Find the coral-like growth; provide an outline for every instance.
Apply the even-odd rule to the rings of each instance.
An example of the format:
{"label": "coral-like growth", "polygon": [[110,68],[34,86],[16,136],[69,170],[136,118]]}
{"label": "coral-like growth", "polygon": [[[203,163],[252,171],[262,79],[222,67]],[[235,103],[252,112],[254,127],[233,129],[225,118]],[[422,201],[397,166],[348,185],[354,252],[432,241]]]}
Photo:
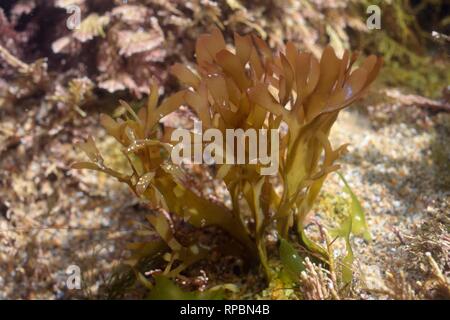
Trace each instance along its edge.
{"label": "coral-like growth", "polygon": [[[207,256],[207,251],[195,244],[183,245],[176,239],[169,219],[170,215],[178,215],[197,228],[213,225],[223,228],[246,250],[246,256],[259,259],[269,277],[270,275],[265,239],[268,232],[276,228],[280,237],[286,238],[290,230],[297,232],[304,245],[311,250],[325,254],[325,250],[310,240],[304,232],[305,220],[328,174],[339,168],[335,163],[346,147],[333,149],[328,138],[330,130],[340,111],[362,96],[377,75],[382,63],[380,58],[371,55],[357,68],[351,69],[357,57],[346,52],[340,60],[330,46],[325,49],[319,62],[312,54],[299,52],[292,42],[287,43],[285,53],[274,55],[266,43],[257,37],[235,35],[235,49],[228,48],[220,31],[215,28],[212,33],[199,36],[196,47],[197,66],[194,71],[182,64],[175,64],[170,71],[188,88],[174,94],[158,105],[158,87],[153,84],[147,106],[136,112],[127,104],[122,102],[122,115],[116,120],[107,115],[101,115],[101,122],[109,134],[124,146],[123,152],[132,166],[133,174],[127,175],[114,171],[106,166],[92,139],[80,145],[92,162],[76,163],[74,168],[85,168],[103,171],[128,184],[137,196],[144,199],[157,210],[148,219],[164,241],[158,244],[140,244],[133,246],[148,254],[166,248],[170,258],[164,274],[174,276],[192,263]],[[187,105],[194,111],[206,129],[214,128],[225,134],[226,129],[277,129],[280,143],[276,153],[279,159],[279,165],[275,176],[262,175],[263,164],[216,164],[215,178],[225,185],[231,199],[231,206],[203,197],[190,186],[187,169],[172,162],[170,152],[173,146],[169,138],[171,128],[160,129],[159,120],[178,109],[182,105]],[[273,144],[273,137],[269,137],[268,144]]]}

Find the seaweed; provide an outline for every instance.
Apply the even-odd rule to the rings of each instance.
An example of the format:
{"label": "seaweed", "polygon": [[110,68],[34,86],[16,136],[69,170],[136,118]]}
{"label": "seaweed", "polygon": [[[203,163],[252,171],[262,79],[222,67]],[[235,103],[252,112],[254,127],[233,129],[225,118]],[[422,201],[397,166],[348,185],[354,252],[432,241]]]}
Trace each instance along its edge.
{"label": "seaweed", "polygon": [[[299,52],[291,42],[286,44],[286,54],[273,55],[266,43],[256,36],[241,36],[235,33],[235,50],[228,50],[220,30],[213,28],[212,33],[200,36],[196,45],[197,64],[193,70],[182,64],[175,64],[170,70],[187,88],[172,94],[158,105],[158,86],[153,83],[147,105],[136,111],[123,100],[115,114],[116,120],[104,113],[101,117],[101,124],[123,147],[122,151],[132,169],[131,175],[115,171],[106,165],[92,138],[79,145],[91,161],[75,163],[72,168],[99,170],[127,184],[139,198],[143,199],[154,212],[146,218],[164,242],[164,256],[167,263],[161,274],[170,277],[176,277],[189,266],[208,257],[208,251],[194,242],[184,244],[177,240],[171,216],[175,214],[197,229],[213,225],[224,229],[236,242],[236,253],[245,252],[246,259],[252,264],[258,260],[269,280],[273,278],[273,272],[269,264],[266,241],[266,234],[275,227],[279,237],[287,238],[289,231],[295,231],[306,248],[328,259],[328,251],[308,238],[304,230],[304,222],[328,174],[340,168],[334,163],[344,151],[346,145],[333,149],[328,139],[330,129],[340,111],[360,97],[375,78],[381,66],[381,59],[374,56],[368,58],[356,69],[351,68],[358,56],[345,52],[342,59],[337,58],[331,46],[325,49],[319,62],[312,54]],[[231,199],[231,207],[205,197],[188,182],[189,168],[174,162],[172,154],[176,146],[169,134],[176,128],[160,127],[160,120],[183,106],[188,105],[205,127],[224,133],[228,130],[272,130],[266,141],[278,149],[272,150],[279,162],[273,175],[266,175],[267,166],[261,163],[230,164],[224,161],[230,151],[216,144],[214,179],[223,182]],[[134,247],[149,255],[156,254],[155,246],[148,250],[148,245],[143,243]],[[367,226],[354,223],[353,232],[362,233]],[[238,143],[245,145],[245,135],[236,138]],[[252,160],[251,151],[245,149],[246,159]],[[187,145],[194,150],[197,139]],[[358,208],[354,214],[362,215]]]}

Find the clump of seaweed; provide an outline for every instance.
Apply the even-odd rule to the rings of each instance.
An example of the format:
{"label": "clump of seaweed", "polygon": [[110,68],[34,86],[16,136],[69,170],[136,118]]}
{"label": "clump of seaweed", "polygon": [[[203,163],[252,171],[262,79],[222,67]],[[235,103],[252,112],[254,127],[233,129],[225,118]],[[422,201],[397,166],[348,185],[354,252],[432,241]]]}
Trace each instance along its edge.
{"label": "clump of seaweed", "polygon": [[[175,278],[194,263],[208,258],[210,248],[200,245],[197,239],[178,239],[173,221],[176,216],[197,229],[215,225],[226,231],[235,240],[222,245],[221,251],[241,256],[250,264],[262,265],[267,279],[273,279],[274,273],[269,262],[267,238],[275,229],[277,238],[288,239],[290,234],[296,234],[304,248],[329,262],[328,250],[309,238],[305,231],[305,222],[328,174],[340,168],[336,162],[345,150],[346,144],[334,150],[327,136],[340,111],[361,97],[378,74],[382,61],[375,56],[370,56],[356,68],[352,68],[358,57],[346,51],[340,59],[330,46],[325,48],[319,61],[312,53],[299,52],[292,42],[287,43],[285,52],[274,55],[265,42],[256,36],[234,34],[234,49],[229,49],[220,31],[214,28],[211,33],[199,36],[196,46],[197,65],[192,69],[182,64],[175,64],[170,71],[188,88],[179,91],[158,103],[158,85],[153,83],[147,105],[136,111],[123,101],[115,119],[105,114],[101,114],[101,124],[123,147],[122,152],[130,164],[131,174],[118,172],[108,167],[96,146],[93,138],[79,145],[89,158],[90,162],[82,162],[72,165],[77,169],[90,169],[104,172],[127,184],[137,196],[147,203],[153,211],[146,218],[160,236],[159,240],[130,245],[135,252],[134,261],[163,252],[164,263],[159,272],[166,277]],[[189,106],[206,129],[213,128],[225,135],[226,130],[276,130],[277,136],[267,135],[267,145],[275,145],[275,138],[281,142],[275,152],[279,163],[274,176],[264,175],[265,165],[260,163],[226,164],[224,160],[225,150],[216,147],[215,164],[183,166],[173,162],[170,156],[175,144],[169,137],[175,128],[161,127],[160,119],[180,109],[182,105]],[[200,188],[190,181],[189,173],[200,165],[227,189],[231,205],[203,196]],[[355,219],[359,213],[358,202],[353,201],[354,213],[335,234],[345,238],[347,243],[350,232],[359,235],[367,235],[367,229],[363,215]],[[155,284],[139,273],[139,277],[150,289]],[[242,135],[237,142],[246,145],[246,136]],[[245,150],[246,159],[252,160],[251,151]],[[191,149],[195,148],[196,139],[192,139]]]}

